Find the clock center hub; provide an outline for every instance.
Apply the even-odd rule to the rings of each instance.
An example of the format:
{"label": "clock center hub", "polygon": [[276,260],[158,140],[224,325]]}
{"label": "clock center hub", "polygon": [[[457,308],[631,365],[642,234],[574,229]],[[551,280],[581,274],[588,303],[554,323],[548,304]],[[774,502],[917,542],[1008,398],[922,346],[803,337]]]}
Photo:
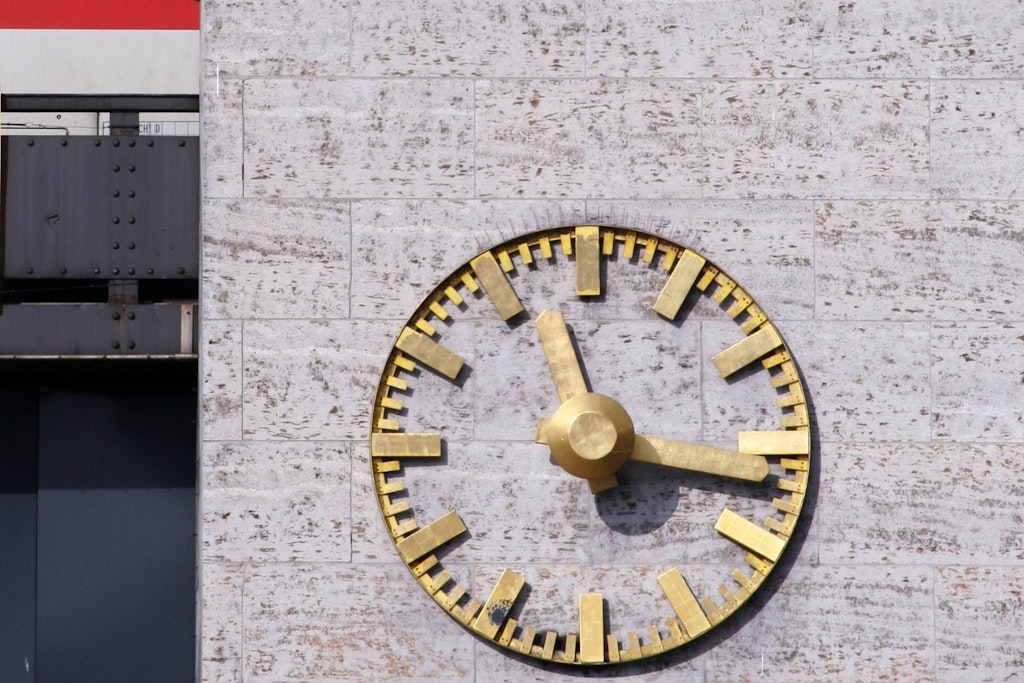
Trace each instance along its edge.
{"label": "clock center hub", "polygon": [[589,460],[597,460],[609,454],[612,450],[618,437],[615,425],[609,417],[601,412],[588,410],[580,413],[571,420],[568,433],[569,443],[574,452],[582,458]]}
{"label": "clock center hub", "polygon": [[591,393],[586,393],[575,396],[562,404],[552,417],[548,434],[548,442],[555,461],[570,474],[587,479],[595,479],[613,474],[628,460],[633,448],[635,436],[632,421],[620,404],[607,396]]}

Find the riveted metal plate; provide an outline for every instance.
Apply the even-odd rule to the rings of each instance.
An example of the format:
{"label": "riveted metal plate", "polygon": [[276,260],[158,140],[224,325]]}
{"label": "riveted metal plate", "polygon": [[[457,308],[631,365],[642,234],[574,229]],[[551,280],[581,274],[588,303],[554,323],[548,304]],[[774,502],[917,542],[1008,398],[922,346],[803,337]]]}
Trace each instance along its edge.
{"label": "riveted metal plate", "polygon": [[193,323],[195,303],[161,303],[132,305],[88,304],[22,304],[5,306],[0,317],[0,356],[21,356],[44,357],[70,356],[191,356],[195,354],[195,327]]}
{"label": "riveted metal plate", "polygon": [[6,186],[3,207],[4,273],[6,278],[198,278],[199,174],[199,142],[197,137],[101,136],[44,137],[14,136],[4,139],[4,182]]}

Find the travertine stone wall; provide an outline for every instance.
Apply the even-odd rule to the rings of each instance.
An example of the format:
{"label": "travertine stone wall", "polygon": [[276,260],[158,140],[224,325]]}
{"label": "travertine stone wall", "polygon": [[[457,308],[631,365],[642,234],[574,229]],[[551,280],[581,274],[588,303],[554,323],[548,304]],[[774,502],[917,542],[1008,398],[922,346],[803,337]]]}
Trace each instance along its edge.
{"label": "travertine stone wall", "polygon": [[[438,278],[485,247],[519,232],[596,221],[652,230],[696,246],[741,281],[773,316],[802,365],[814,406],[821,472],[809,532],[773,597],[724,633],[662,662],[619,669],[614,674],[643,681],[983,681],[1024,677],[1024,45],[1024,5],[1018,0],[551,0],[542,3],[505,0],[206,0],[203,4],[203,204],[200,668],[203,681],[554,681],[566,673],[508,658],[462,631],[425,596],[398,560],[376,511],[368,465],[369,411],[379,372],[400,325]],[[678,379],[672,424],[682,438],[735,439],[736,394],[715,389],[706,362]],[[607,561],[607,534],[593,516],[516,547],[517,556],[573,575],[586,565],[558,566],[566,550]],[[569,493],[524,488],[518,505],[557,518],[593,501],[575,481]],[[685,353],[725,343],[726,327],[697,314],[671,342]],[[463,438],[489,443],[498,406],[449,395],[450,409],[478,422]],[[667,342],[638,322],[607,329],[650,355]],[[476,541],[483,556],[493,551],[483,532]],[[492,583],[493,565],[472,570]],[[643,390],[625,374],[623,392]]]}

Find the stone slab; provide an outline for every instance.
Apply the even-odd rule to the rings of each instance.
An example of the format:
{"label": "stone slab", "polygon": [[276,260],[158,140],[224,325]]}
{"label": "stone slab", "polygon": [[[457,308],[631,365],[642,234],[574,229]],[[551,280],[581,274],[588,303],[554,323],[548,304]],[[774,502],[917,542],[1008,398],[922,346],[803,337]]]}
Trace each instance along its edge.
{"label": "stone slab", "polygon": [[462,80],[388,80],[276,79],[245,82],[245,194],[301,198],[464,197],[473,193],[473,84]]}
{"label": "stone slab", "polygon": [[276,681],[363,681],[367,680],[473,682],[473,639],[428,598],[407,569],[399,566],[366,566],[306,564],[273,564],[252,566],[246,573],[244,625],[244,679],[256,683]]}
{"label": "stone slab", "polygon": [[242,107],[243,81],[214,76],[202,79],[201,104],[202,108],[201,129],[203,150],[201,168],[203,197],[242,197],[243,157],[243,131],[244,127]]}
{"label": "stone slab", "polygon": [[[929,373],[930,354],[929,327],[923,324],[835,323],[808,323],[792,322],[779,328],[803,373],[820,437],[824,441],[929,441],[931,436]],[[767,372],[759,370],[730,383],[721,379],[712,365],[704,364],[705,439],[735,440],[737,431],[744,429],[778,429],[779,410],[774,406],[775,390],[768,385]],[[742,333],[730,323],[708,323],[704,324],[704,354],[710,355],[742,338]]]}
{"label": "stone slab", "polygon": [[935,582],[931,568],[867,565],[840,567],[822,566],[795,566],[770,601],[760,611],[749,628],[712,650],[706,658],[708,680],[774,680],[799,681],[844,680],[935,681],[933,654],[934,638],[932,619]]}
{"label": "stone slab", "polygon": [[246,321],[244,352],[244,438],[258,440],[281,440],[300,439],[334,441],[367,437],[370,427],[369,418],[380,372],[397,331],[392,325],[365,321],[329,320]]}
{"label": "stone slab", "polygon": [[803,80],[799,81],[710,81],[705,87],[703,103],[705,165],[707,180],[705,198],[904,198],[927,197],[929,189],[928,131],[929,127],[929,89],[927,81]]}
{"label": "stone slab", "polygon": [[242,683],[242,612],[244,567],[238,564],[218,563],[202,563],[199,568],[199,578],[201,582],[200,611],[200,642],[201,680],[205,683]]}
{"label": "stone slab", "polygon": [[932,44],[936,39],[936,18],[933,0],[861,0],[857,2],[815,3],[814,12],[813,52],[814,57],[813,76],[821,78],[928,78],[931,71]]}
{"label": "stone slab", "polygon": [[[547,228],[575,225],[583,222],[583,203],[576,201],[436,201],[357,201],[352,204],[353,269],[352,274],[352,316],[358,318],[382,318],[407,319],[430,291],[446,276],[478,254],[515,236]],[[456,317],[498,317],[486,301],[481,305],[470,305]],[[519,291],[520,299],[532,299],[531,292]]]}
{"label": "stone slab", "polygon": [[[723,269],[745,289],[773,319],[808,319],[813,315],[814,259],[813,203],[800,201],[612,201],[595,199],[587,201],[587,219],[594,222],[642,229],[694,249]],[[647,278],[632,285],[636,298],[620,290],[608,294],[601,307],[618,307],[616,313],[603,313],[601,317],[635,317],[638,310],[649,310],[665,281],[660,278]],[[725,313],[713,308],[695,307],[679,317],[720,319]],[[617,306],[612,297],[622,297]]]}
{"label": "stone slab", "polygon": [[202,24],[204,39],[204,69],[206,74],[246,78],[292,76],[336,76],[348,73],[350,45],[350,3],[343,0],[306,0],[298,7],[292,0],[271,0],[258,3],[235,0],[212,0],[203,3]]}
{"label": "stone slab", "polygon": [[822,447],[830,453],[823,466],[821,494],[818,508],[821,563],[844,564],[970,565],[977,563],[1018,566],[1024,558],[1024,540],[1020,533],[1020,521],[1024,513],[1020,482],[1024,480],[1024,449],[1021,445],[889,444],[826,444]]}
{"label": "stone slab", "polygon": [[932,355],[931,384],[933,411],[932,433],[935,441],[979,442],[1024,441],[1024,415],[1020,403],[1024,349],[1024,325],[1008,323],[963,323],[956,325],[935,325],[932,332]]}
{"label": "stone slab", "polygon": [[205,441],[233,440],[240,439],[242,435],[243,392],[242,388],[243,332],[242,321],[216,320],[205,318],[202,325],[200,351],[203,373],[202,381],[200,438]]}
{"label": "stone slab", "polygon": [[945,681],[990,681],[1013,680],[1024,670],[1024,647],[1016,636],[1024,626],[1024,570],[1019,565],[1014,567],[959,566],[943,567],[936,570],[936,601],[935,620],[938,679]]}
{"label": "stone slab", "polygon": [[444,2],[401,2],[374,0],[353,0],[352,4],[352,70],[355,75],[534,77],[563,76],[583,76],[585,71],[585,47],[584,2],[580,0],[561,0],[536,8],[507,0]]}
{"label": "stone slab", "polygon": [[349,316],[350,260],[350,236],[349,205],[343,202],[300,202],[269,199],[223,200],[204,203],[203,258],[203,313],[210,318],[344,318]]}
{"label": "stone slab", "polygon": [[812,58],[810,35],[813,3],[806,0],[786,0],[765,3],[748,0],[726,3],[704,2],[666,3],[650,0],[635,2],[616,0],[593,7],[587,17],[589,44],[589,74],[595,76],[647,78],[789,78],[809,75]]}
{"label": "stone slab", "polygon": [[349,562],[351,558],[350,451],[348,443],[246,442],[206,444],[202,461],[202,554],[204,561],[255,562]]}
{"label": "stone slab", "polygon": [[1024,7],[1013,0],[994,0],[980,4],[969,0],[934,0],[931,5],[936,15],[936,31],[935,42],[932,46],[932,78],[1020,78],[1024,73],[1024,56],[1019,48],[1024,40]]}
{"label": "stone slab", "polygon": [[545,446],[528,442],[454,442],[448,444],[445,462],[406,465],[403,478],[414,514],[422,526],[455,509],[470,532],[455,541],[442,555],[458,564],[483,563],[505,565],[518,562],[572,562],[585,558],[588,545],[589,518],[586,512],[591,496],[585,481],[567,474],[551,461]]}
{"label": "stone slab", "polygon": [[702,188],[700,97],[699,84],[689,81],[649,80],[483,80],[476,82],[476,194],[485,197],[595,197],[628,198],[699,197]]}
{"label": "stone slab", "polygon": [[1024,277],[1024,243],[1017,228],[1024,219],[1024,212],[1017,202],[944,201],[936,202],[852,202],[828,201],[816,206],[816,308],[820,317],[828,319],[950,321],[965,320],[1019,320],[1024,313],[1024,298],[1012,284]]}
{"label": "stone slab", "polygon": [[1024,180],[1017,171],[1024,159],[1024,140],[1020,133],[1024,123],[1024,84],[1018,80],[996,81],[937,81],[932,86],[932,112],[931,145],[933,194],[942,197],[961,197],[997,199],[1024,197]]}

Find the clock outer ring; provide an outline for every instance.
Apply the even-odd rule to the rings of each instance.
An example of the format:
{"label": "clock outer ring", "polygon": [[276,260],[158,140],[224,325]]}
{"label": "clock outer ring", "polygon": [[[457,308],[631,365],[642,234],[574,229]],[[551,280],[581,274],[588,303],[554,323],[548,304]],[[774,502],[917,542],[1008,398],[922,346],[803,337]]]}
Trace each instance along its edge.
{"label": "clock outer ring", "polygon": [[[553,648],[545,631],[526,624],[518,624],[509,616],[514,604],[504,604],[500,610],[501,625],[494,634],[477,627],[490,596],[469,596],[468,591],[453,598],[462,588],[455,583],[432,554],[404,562],[424,591],[453,619],[476,636],[499,645],[512,653],[563,664],[590,666],[620,663],[657,656],[685,645],[729,618],[753,595],[776,566],[795,531],[803,507],[812,461],[807,391],[794,359],[780,333],[774,331],[780,343],[760,360],[775,388],[787,387],[789,393],[779,395],[780,430],[807,432],[807,454],[782,459],[788,477],[780,477],[780,497],[773,504],[782,516],[786,535],[774,528],[768,532],[782,539],[781,550],[773,561],[749,551],[746,556],[748,575],[738,568],[731,574],[739,587],[723,600],[706,596],[698,603],[711,625],[693,634],[676,615],[648,627],[647,632],[630,632],[628,639],[619,644],[617,636],[606,634],[608,641],[600,661],[587,661],[581,654],[579,634],[557,634]],[[623,256],[631,244],[637,261],[672,272],[682,266],[683,256],[695,255],[703,261],[695,286],[712,299],[749,335],[772,324],[753,298],[722,269],[696,252],[671,240],[641,230],[612,226],[583,226],[597,229],[603,240],[611,238],[614,252]],[[403,529],[402,513],[394,514],[386,485],[394,480],[381,466],[396,462],[392,456],[380,456],[374,452],[375,434],[396,433],[388,422],[391,411],[381,404],[396,389],[388,381],[400,377],[410,359],[395,343],[381,374],[371,416],[371,469],[379,513],[397,550],[418,528]],[[542,241],[548,241],[553,251],[575,237],[578,226],[564,226],[521,235],[482,252],[455,269],[424,298],[406,324],[409,328],[438,317],[436,308],[452,289],[466,297],[464,274],[473,279],[472,262],[487,255],[513,269],[522,244],[536,257]],[[572,654],[568,653],[569,637],[576,638]],[[563,250],[558,258],[569,260]]]}

